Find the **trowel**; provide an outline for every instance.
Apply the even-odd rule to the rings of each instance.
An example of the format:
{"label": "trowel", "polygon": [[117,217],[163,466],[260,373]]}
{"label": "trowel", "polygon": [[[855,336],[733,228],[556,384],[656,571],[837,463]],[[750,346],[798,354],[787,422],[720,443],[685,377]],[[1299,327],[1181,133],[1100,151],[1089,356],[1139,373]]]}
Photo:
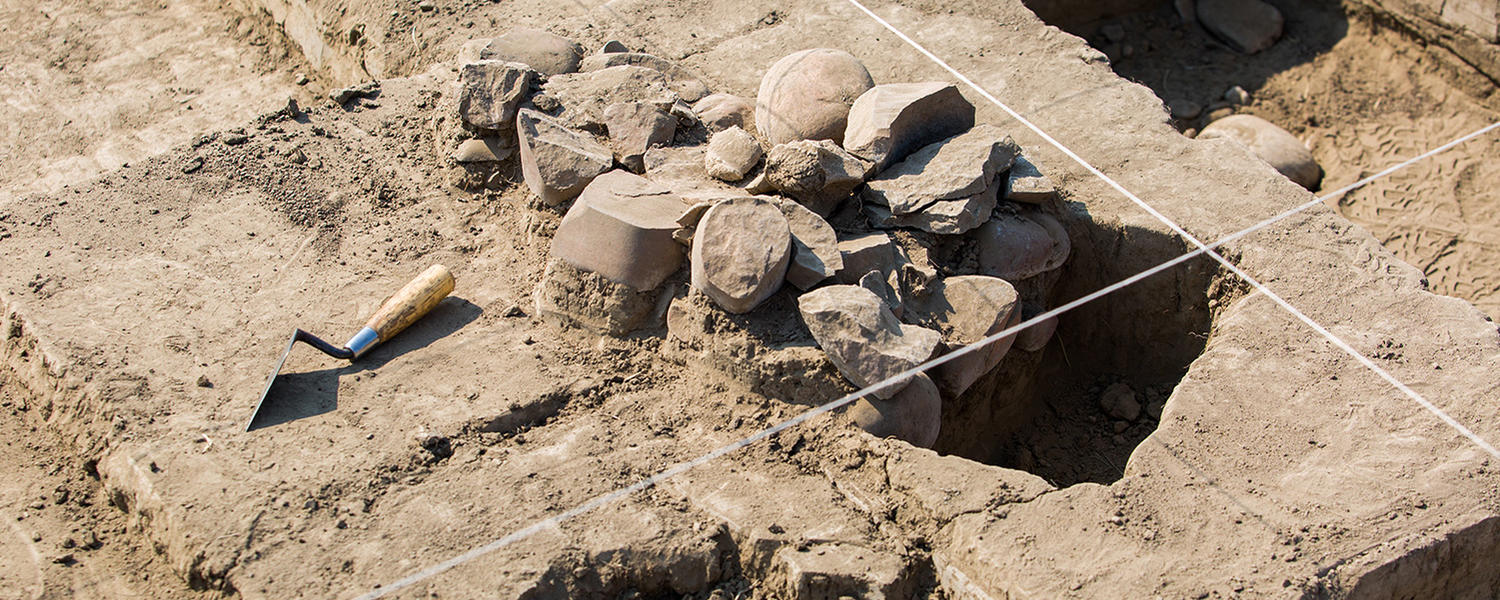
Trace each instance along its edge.
{"label": "trowel", "polygon": [[312,346],[330,356],[351,361],[356,360],[381,343],[387,341],[428,313],[455,288],[454,278],[448,269],[441,265],[433,265],[403,287],[383,303],[362,328],[341,347],[329,343],[299,328],[294,330],[291,338],[271,374],[245,430],[249,431],[253,427],[270,391],[295,344],[300,341]]}

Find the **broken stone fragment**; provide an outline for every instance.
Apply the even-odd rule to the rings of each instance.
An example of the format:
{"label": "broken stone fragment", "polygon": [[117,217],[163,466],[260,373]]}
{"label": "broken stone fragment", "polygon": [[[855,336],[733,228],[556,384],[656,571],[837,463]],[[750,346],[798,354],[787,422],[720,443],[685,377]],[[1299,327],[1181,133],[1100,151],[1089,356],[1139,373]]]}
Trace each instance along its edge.
{"label": "broken stone fragment", "polygon": [[459,74],[460,95],[458,108],[463,121],[472,127],[483,130],[500,131],[508,130],[512,127],[517,109],[531,88],[535,74],[531,69],[522,64],[491,60],[482,60],[478,62],[462,65]]}
{"label": "broken stone fragment", "polygon": [[573,199],[597,176],[610,168],[613,163],[612,153],[591,136],[571,130],[562,122],[530,109],[520,109],[517,119],[519,153],[524,179],[529,187],[547,206],[554,206]]}
{"label": "broken stone fragment", "polygon": [[612,67],[628,65],[652,69],[660,72],[666,77],[669,87],[679,95],[685,102],[695,102],[708,95],[707,87],[701,80],[676,63],[647,53],[637,52],[614,52],[598,54],[583,59],[578,68],[583,72],[596,71]]}
{"label": "broken stone fragment", "polygon": [[1134,421],[1140,416],[1141,406],[1134,391],[1127,383],[1115,383],[1104,390],[1099,399],[1100,407],[1111,417],[1125,421]]}
{"label": "broken stone fragment", "polygon": [[550,78],[542,88],[545,95],[556,100],[561,110],[557,117],[572,127],[602,133],[605,127],[603,114],[607,107],[615,103],[638,102],[650,104],[664,112],[670,112],[679,96],[670,89],[665,75],[653,69],[627,65],[622,65],[585,73],[570,73]]}
{"label": "broken stone fragment", "polygon": [[1241,52],[1251,54],[1264,50],[1272,46],[1282,34],[1284,21],[1282,14],[1273,6],[1260,0],[1199,0],[1196,9],[1198,19],[1208,31]]}
{"label": "broken stone fragment", "polygon": [[576,71],[583,56],[583,48],[568,38],[542,31],[524,28],[516,28],[496,38],[480,51],[480,58],[521,63],[548,77]]}
{"label": "broken stone fragment", "polygon": [[705,157],[705,168],[708,174],[718,179],[731,182],[740,180],[760,162],[763,152],[757,140],[750,134],[737,126],[733,126],[712,135]]}
{"label": "broken stone fragment", "polygon": [[[856,285],[835,285],[821,288],[802,295],[799,299],[799,312],[815,340],[839,371],[856,386],[863,387],[884,381],[930,359],[940,340],[938,332],[918,326],[901,323],[882,299],[872,292]],[[875,397],[889,399],[896,395],[911,379],[907,378],[872,392]]]}
{"label": "broken stone fragment", "polygon": [[603,116],[616,160],[634,173],[644,172],[644,154],[651,148],[670,144],[676,131],[676,119],[648,103],[627,102],[609,105],[605,110]]}
{"label": "broken stone fragment", "polygon": [[975,108],[959,92],[954,85],[942,82],[884,84],[873,87],[855,101],[849,113],[848,122],[843,138],[844,147],[857,156],[874,163],[874,169],[878,171],[904,159],[911,153],[932,143],[949,138],[969,130],[975,124]]}
{"label": "broken stone fragment", "polygon": [[[863,198],[868,202],[888,207],[893,215],[902,216],[918,213],[941,200],[961,200],[979,196],[981,201],[994,199],[993,195],[980,196],[995,184],[997,174],[1010,168],[1020,148],[997,127],[982,124],[967,132],[922,147],[905,159],[881,172],[867,183]],[[991,201],[987,210],[994,208]]]}
{"label": "broken stone fragment", "polygon": [[757,197],[733,198],[714,205],[706,211],[698,222],[692,245],[691,268],[691,284],[729,313],[747,313],[778,290],[785,278],[792,251],[791,237],[787,219],[771,200]]}
{"label": "broken stone fragment", "polygon": [[[1058,317],[1054,316],[1027,327],[1016,335],[1015,347],[1027,352],[1036,352],[1045,348],[1055,332],[1058,324]],[[1039,307],[1028,306],[1023,306],[1022,321],[1028,321],[1045,310]]]}
{"label": "broken stone fragment", "polygon": [[508,137],[487,137],[467,140],[459,144],[453,155],[454,161],[462,164],[492,162],[500,162],[511,156],[515,150],[515,146]]}
{"label": "broken stone fragment", "polygon": [[1201,140],[1227,138],[1245,146],[1253,154],[1274,168],[1287,178],[1309,190],[1317,190],[1322,176],[1322,169],[1304,143],[1289,132],[1259,117],[1246,114],[1238,114],[1214,121],[1203,129],[1196,137]]}
{"label": "broken stone fragment", "polygon": [[[1018,292],[1011,284],[999,278],[977,275],[949,277],[937,280],[930,288],[928,293],[909,301],[907,319],[939,331],[947,352],[982,340],[1020,322],[1021,312]],[[930,373],[945,397],[954,398],[966,391],[973,383],[996,367],[1006,355],[1017,337],[1012,334],[939,366]]]}
{"label": "broken stone fragment", "polygon": [[853,237],[839,241],[837,246],[841,257],[842,267],[836,271],[835,277],[841,284],[857,284],[867,272],[878,271],[887,275],[895,271],[905,260],[902,252],[895,242],[888,234],[877,232]]}
{"label": "broken stone fragment", "polygon": [[755,128],[772,145],[801,140],[830,140],[836,143],[842,142],[851,105],[874,84],[869,72],[857,58],[842,50],[814,48],[787,55],[772,65],[763,76],[756,99],[755,112]]}
{"label": "broken stone fragment", "polygon": [[692,109],[704,126],[711,132],[721,131],[730,127],[739,127],[748,131],[754,128],[754,105],[744,98],[730,94],[716,93],[705,97],[693,104]]}
{"label": "broken stone fragment", "polygon": [[1022,155],[1017,155],[1009,170],[1003,199],[1008,201],[1033,204],[1044,204],[1057,196],[1056,186],[1034,163]]}
{"label": "broken stone fragment", "polygon": [[788,268],[786,280],[802,290],[807,290],[835,274],[844,265],[835,231],[824,219],[799,203],[781,200],[778,205],[788,222],[793,244],[793,256]]}
{"label": "broken stone fragment", "polygon": [[826,140],[802,140],[776,145],[767,156],[765,169],[768,181],[775,189],[792,197],[820,215],[828,217],[862,182],[870,164],[846,152],[833,142]]}
{"label": "broken stone fragment", "polygon": [[919,212],[900,216],[893,215],[888,208],[874,203],[867,203],[863,205],[873,227],[884,228],[908,227],[939,234],[961,234],[976,228],[990,218],[997,201],[998,189],[1000,185],[997,181],[980,194],[958,199],[936,201]]}
{"label": "broken stone fragment", "polygon": [[725,199],[747,195],[743,190],[708,176],[705,166],[707,149],[704,145],[692,146],[671,146],[652,148],[647,151],[644,160],[647,178],[670,189],[690,204],[707,202],[714,203]]}
{"label": "broken stone fragment", "polygon": [[1051,215],[1033,210],[1016,214],[998,212],[988,221],[969,233],[978,243],[980,272],[1014,283],[1060,267],[1066,260],[1071,251],[1071,244],[1065,229]]}
{"label": "broken stone fragment", "polygon": [[941,417],[942,397],[938,388],[926,374],[919,374],[890,400],[865,396],[853,402],[848,412],[856,424],[868,433],[881,438],[894,437],[920,448],[930,448],[938,439],[941,429]]}
{"label": "broken stone fragment", "polygon": [[608,279],[642,291],[654,289],[680,267],[684,249],[673,238],[673,232],[679,228],[678,220],[688,207],[676,195],[644,178],[624,171],[615,170],[601,175],[590,183],[560,222],[551,245],[551,254],[582,270],[600,274]]}
{"label": "broken stone fragment", "polygon": [[891,283],[891,277],[879,271],[872,270],[864,275],[858,283],[859,287],[872,291],[883,300],[898,319],[902,318],[904,311],[902,301],[895,287]]}

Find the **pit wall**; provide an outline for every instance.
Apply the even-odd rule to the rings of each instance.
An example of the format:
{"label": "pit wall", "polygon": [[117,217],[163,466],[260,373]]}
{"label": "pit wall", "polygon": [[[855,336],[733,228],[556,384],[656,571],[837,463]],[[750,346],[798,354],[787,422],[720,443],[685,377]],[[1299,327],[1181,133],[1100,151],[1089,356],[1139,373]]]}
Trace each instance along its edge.
{"label": "pit wall", "polygon": [[316,8],[303,0],[232,0],[228,7],[250,17],[269,22],[298,48],[308,63],[336,88],[386,76],[380,52],[366,52],[385,36],[384,29],[379,23],[365,23],[349,16],[345,1],[319,2]]}

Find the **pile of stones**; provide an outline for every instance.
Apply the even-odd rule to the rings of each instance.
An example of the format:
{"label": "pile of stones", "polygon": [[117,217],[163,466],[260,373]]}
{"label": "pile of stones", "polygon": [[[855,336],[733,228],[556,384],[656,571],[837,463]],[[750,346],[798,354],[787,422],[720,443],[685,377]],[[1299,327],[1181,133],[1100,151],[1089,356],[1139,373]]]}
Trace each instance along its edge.
{"label": "pile of stones", "polygon": [[[516,31],[470,45],[459,71],[449,151],[457,162],[498,164],[515,156],[526,184],[544,206],[564,212],[551,242],[548,266],[534,294],[539,317],[619,336],[658,329],[667,312],[703,307],[728,317],[783,311],[773,322],[801,321],[794,335],[808,336],[839,374],[856,387],[875,384],[945,352],[976,342],[1042,310],[1058,269],[1070,255],[1069,235],[1057,218],[1058,190],[1012,139],[996,127],[975,123],[975,108],[954,85],[942,82],[876,84],[862,62],[843,50],[813,49],[788,55],[769,67],[754,100],[710,91],[702,80],[670,61],[611,42],[589,57],[573,41],[538,31]],[[930,447],[937,439],[943,400],[956,397],[999,364],[1013,346],[1035,353],[1047,344],[1055,324],[1049,322],[877,391],[851,409],[856,422],[870,432]]]}

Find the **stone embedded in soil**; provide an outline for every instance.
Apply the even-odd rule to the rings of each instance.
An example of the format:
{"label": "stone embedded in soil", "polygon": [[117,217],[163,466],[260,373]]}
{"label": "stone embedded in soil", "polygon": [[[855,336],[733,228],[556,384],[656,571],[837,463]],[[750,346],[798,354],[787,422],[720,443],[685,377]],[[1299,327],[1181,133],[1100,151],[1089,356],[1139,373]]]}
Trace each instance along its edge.
{"label": "stone embedded in soil", "polygon": [[824,219],[799,203],[787,201],[777,203],[789,225],[793,244],[793,255],[788,267],[786,280],[802,290],[806,290],[834,275],[844,265],[835,231]]}
{"label": "stone embedded in soil", "polygon": [[1057,196],[1057,188],[1050,178],[1043,174],[1034,162],[1019,154],[1012,164],[1006,179],[1004,200],[1015,202],[1034,204],[1044,204]]}
{"label": "stone embedded in soil", "polygon": [[930,448],[938,439],[941,428],[942,393],[926,374],[918,374],[902,390],[889,399],[884,399],[866,396],[851,403],[848,413],[857,426],[874,436],[883,438],[894,437],[920,448]]}
{"label": "stone embedded in soil", "polygon": [[802,140],[775,145],[767,155],[765,169],[768,181],[777,190],[792,197],[820,215],[828,217],[863,181],[870,164],[848,153],[829,140]]}
{"label": "stone embedded in soil", "polygon": [[1203,113],[1203,107],[1199,104],[1190,100],[1179,98],[1169,102],[1168,106],[1171,117],[1180,120],[1188,120],[1195,119]]}
{"label": "stone embedded in soil", "polygon": [[1242,87],[1237,85],[1229,88],[1224,94],[1224,99],[1231,104],[1243,106],[1251,103],[1251,95]]}
{"label": "stone embedded in soil", "polygon": [[[799,299],[799,312],[813,337],[839,371],[856,386],[863,387],[883,381],[930,359],[940,340],[940,334],[933,330],[900,322],[881,298],[874,293],[856,285],[832,285],[803,294]],[[885,399],[895,396],[911,379],[893,383],[874,392],[874,396]]]}
{"label": "stone embedded in soil", "polygon": [[1199,21],[1209,32],[1228,43],[1238,51],[1251,54],[1264,50],[1272,46],[1282,34],[1284,21],[1283,16],[1277,8],[1260,0],[1198,0],[1196,10]]}
{"label": "stone embedded in soil", "polygon": [[598,132],[605,130],[604,111],[612,104],[628,102],[642,102],[650,104],[664,112],[669,112],[680,97],[669,88],[667,78],[660,71],[636,66],[622,65],[585,73],[571,73],[550,78],[542,88],[545,95],[556,100],[561,109],[557,117],[572,127]]}
{"label": "stone embedded in soil", "polygon": [[613,163],[613,153],[587,134],[574,131],[562,122],[530,109],[520,109],[517,118],[519,153],[524,179],[529,187],[547,206],[554,206],[573,199],[597,176],[610,168]]}
{"label": "stone embedded in soil", "polygon": [[912,597],[916,582],[908,562],[897,554],[878,551],[856,545],[834,542],[808,546],[786,545],[776,552],[775,565],[766,583],[769,588],[779,592],[778,597],[808,600],[817,599],[863,598],[868,599],[896,599]]}
{"label": "stone embedded in soil", "polygon": [[772,200],[755,197],[744,197],[724,201],[709,208],[698,222],[692,245],[691,268],[691,284],[725,310],[736,314],[749,312],[779,289],[785,277],[792,250],[791,235],[787,219]]}
{"label": "stone embedded in soil", "polygon": [[535,73],[523,64],[493,60],[483,60],[463,65],[459,73],[460,96],[459,109],[462,121],[480,130],[507,131],[513,127],[517,109],[528,93],[534,81]]}
{"label": "stone embedded in soil", "polygon": [[616,160],[633,172],[640,173],[644,171],[644,154],[651,148],[670,144],[676,131],[677,120],[650,104],[637,102],[611,104],[605,109],[603,116]]}
{"label": "stone embedded in soil", "polygon": [[1115,383],[1104,390],[1099,399],[1100,407],[1110,416],[1116,419],[1133,422],[1139,417],[1142,409],[1134,391],[1127,383]]}
{"label": "stone embedded in soil", "polygon": [[609,40],[602,45],[597,54],[630,52],[629,48],[617,40]]}
{"label": "stone embedded in soil", "polygon": [[711,132],[721,131],[730,127],[739,127],[748,131],[754,129],[754,104],[747,99],[730,94],[716,93],[705,97],[693,104],[692,109],[704,126]]}
{"label": "stone embedded in soil", "polygon": [[580,269],[559,258],[551,258],[533,294],[533,312],[543,321],[580,327],[609,335],[622,336],[640,327],[646,322],[656,305],[657,293],[653,290],[640,290],[628,285],[612,281],[600,274]]}
{"label": "stone embedded in soil", "polygon": [[1209,124],[1196,137],[1200,140],[1227,138],[1245,146],[1254,155],[1294,182],[1309,190],[1317,189],[1322,177],[1322,169],[1305,144],[1289,132],[1257,116],[1241,114],[1223,118]]}
{"label": "stone embedded in soil", "polygon": [[975,109],[952,84],[940,82],[882,84],[862,94],[852,106],[843,138],[843,146],[857,156],[874,163],[877,171],[902,160],[911,153],[930,144],[960,134],[975,126]]}
{"label": "stone embedded in soil", "polygon": [[637,52],[615,52],[594,55],[583,59],[579,67],[581,72],[590,72],[618,66],[633,66],[652,69],[662,73],[668,82],[668,87],[677,93],[685,102],[696,102],[708,95],[708,88],[696,77],[676,63],[647,53]]}
{"label": "stone embedded in soil", "polygon": [[[1021,316],[1019,295],[1013,285],[1000,278],[977,275],[947,277],[936,281],[926,294],[909,301],[907,305],[907,320],[940,331],[945,349],[951,351],[982,340],[1020,322]],[[930,373],[946,397],[955,398],[968,389],[973,383],[996,367],[1008,352],[1017,337],[1013,335],[995,341],[939,366]]]}
{"label": "stone embedded in soil", "polygon": [[1001,278],[1014,283],[1058,268],[1065,262],[1071,251],[1071,244],[1066,231],[1051,215],[1040,211],[1032,210],[1018,213],[998,212],[988,221],[968,234],[978,242],[980,273]]}
{"label": "stone embedded in soil", "polygon": [[895,271],[906,260],[901,249],[887,233],[876,232],[843,239],[837,243],[843,265],[835,274],[836,279],[843,284],[856,284],[869,272],[878,271],[887,275]]}
{"label": "stone embedded in soil", "polygon": [[583,48],[568,38],[542,31],[524,28],[515,28],[493,40],[480,51],[480,58],[514,62],[523,64],[548,77],[577,71],[583,55]]}
{"label": "stone embedded in soil", "polygon": [[756,99],[755,124],[757,131],[772,145],[801,140],[830,140],[838,144],[843,139],[851,105],[874,84],[869,72],[857,58],[842,50],[814,48],[787,55],[772,65],[763,76]]}
{"label": "stone embedded in soil", "polygon": [[989,216],[996,203],[996,173],[1009,169],[1020,149],[1009,137],[993,126],[981,125],[965,133],[924,147],[867,182],[863,197],[869,203],[886,207],[894,217],[907,217],[948,201],[956,202],[939,206],[936,213],[917,219],[926,229],[940,233],[961,233],[976,226]]}
{"label": "stone embedded in soil", "polygon": [[[1036,352],[1045,348],[1055,332],[1058,324],[1058,317],[1054,316],[1027,327],[1016,335],[1015,347],[1027,352]],[[1044,311],[1039,308],[1034,310],[1028,309],[1023,311],[1023,321],[1028,320]]]}
{"label": "stone embedded in soil", "polygon": [[608,279],[642,291],[654,289],[679,268],[683,257],[683,248],[673,238],[673,232],[679,228],[678,219],[689,207],[667,189],[639,176],[617,169],[601,175],[590,183],[560,222],[552,242],[551,254],[580,269],[600,274]]}
{"label": "stone embedded in soil", "polygon": [[712,135],[705,157],[705,169],[709,175],[718,179],[731,182],[740,180],[759,163],[763,153],[761,146],[754,136],[737,126],[733,126]]}
{"label": "stone embedded in soil", "polygon": [[499,162],[508,158],[515,152],[515,146],[509,137],[487,137],[483,138],[466,140],[460,144],[453,154],[455,162],[466,164],[472,163]]}

